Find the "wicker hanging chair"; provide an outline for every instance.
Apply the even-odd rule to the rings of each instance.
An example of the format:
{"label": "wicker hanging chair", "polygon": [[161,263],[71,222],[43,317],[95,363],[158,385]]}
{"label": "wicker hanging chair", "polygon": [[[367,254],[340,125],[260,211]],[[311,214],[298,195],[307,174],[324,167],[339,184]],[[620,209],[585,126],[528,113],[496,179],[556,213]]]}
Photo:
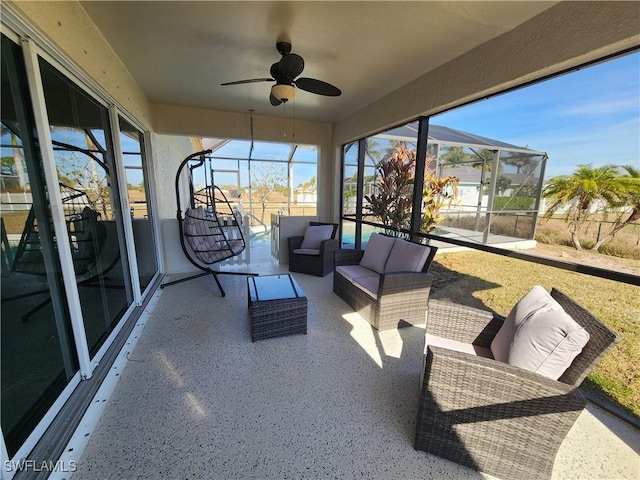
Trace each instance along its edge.
{"label": "wicker hanging chair", "polygon": [[[217,275],[256,275],[251,273],[237,272],[226,272],[214,270],[212,266],[240,254],[247,247],[241,226],[242,220],[238,212],[234,211],[223,192],[217,186],[212,184],[211,161],[208,157],[212,150],[207,150],[189,155],[180,165],[176,174],[175,185],[177,204],[177,217],[180,235],[180,243],[187,260],[203,272],[195,275],[162,284],[161,288],[211,274],[224,298],[225,293]],[[182,209],[183,204],[180,193],[180,185],[183,173],[187,172],[189,192],[188,205],[183,214]],[[204,179],[205,186],[196,190],[194,179]]]}

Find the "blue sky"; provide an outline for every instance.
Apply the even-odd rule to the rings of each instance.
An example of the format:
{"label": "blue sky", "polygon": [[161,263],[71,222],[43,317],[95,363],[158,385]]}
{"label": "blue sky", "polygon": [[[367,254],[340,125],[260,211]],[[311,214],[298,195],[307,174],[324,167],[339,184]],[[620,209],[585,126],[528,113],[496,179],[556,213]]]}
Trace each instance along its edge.
{"label": "blue sky", "polygon": [[559,175],[572,173],[578,164],[590,164],[598,166],[610,163],[621,165],[632,165],[640,169],[640,53],[634,53],[480,102],[432,117],[431,122],[548,153],[549,157],[545,174],[546,179]]}

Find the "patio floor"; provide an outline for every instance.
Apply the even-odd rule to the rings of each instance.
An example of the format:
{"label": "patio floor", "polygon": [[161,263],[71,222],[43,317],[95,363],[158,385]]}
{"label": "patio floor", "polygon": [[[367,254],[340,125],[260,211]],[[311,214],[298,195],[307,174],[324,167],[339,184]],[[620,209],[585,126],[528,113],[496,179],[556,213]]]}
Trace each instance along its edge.
{"label": "patio floor", "polygon": [[[401,479],[492,478],[412,448],[424,330],[415,327],[383,332],[375,331],[332,292],[332,275],[321,278],[294,274],[308,298],[308,334],[250,342],[245,276],[221,276],[227,297],[221,298],[211,278],[204,277],[164,289],[157,299],[136,346],[128,360],[80,459],[72,480],[169,478],[270,479],[334,478],[339,479]],[[595,406],[588,406],[565,440],[555,462],[553,479],[640,479],[640,432]],[[262,275],[287,271],[286,267],[267,261],[247,268]]]}

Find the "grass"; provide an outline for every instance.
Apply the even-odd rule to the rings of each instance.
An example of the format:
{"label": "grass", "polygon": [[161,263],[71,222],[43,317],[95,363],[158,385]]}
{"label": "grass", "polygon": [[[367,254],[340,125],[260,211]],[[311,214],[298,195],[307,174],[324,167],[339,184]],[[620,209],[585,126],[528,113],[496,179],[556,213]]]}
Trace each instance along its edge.
{"label": "grass", "polygon": [[448,300],[478,308],[489,309],[506,316],[514,304],[534,285],[542,285],[548,290],[554,287],[564,292],[614,330],[621,337],[621,341],[594,369],[582,386],[611,399],[620,406],[640,418],[640,322],[640,287],[635,286],[502,256],[476,251],[438,255],[431,271],[436,275],[432,298]]}

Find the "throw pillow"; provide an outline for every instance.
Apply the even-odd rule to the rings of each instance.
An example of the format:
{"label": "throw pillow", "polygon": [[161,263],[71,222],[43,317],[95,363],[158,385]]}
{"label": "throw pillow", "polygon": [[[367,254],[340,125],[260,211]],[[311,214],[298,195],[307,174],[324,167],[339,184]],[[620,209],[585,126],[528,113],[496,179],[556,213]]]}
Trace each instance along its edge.
{"label": "throw pillow", "polygon": [[431,249],[427,246],[418,244],[397,238],[394,243],[393,247],[386,263],[384,270],[386,272],[399,272],[403,271],[420,272],[423,268]]}
{"label": "throw pillow", "polygon": [[360,265],[378,273],[383,273],[387,260],[395,242],[395,238],[384,235],[373,233],[370,237],[366,248],[360,263]]}
{"label": "throw pillow", "polygon": [[[555,380],[559,378],[585,346],[589,339],[589,333],[571,318],[543,287],[535,286],[512,310],[500,331],[492,343],[491,348],[494,358],[530,371],[544,375]],[[508,339],[508,349],[505,356],[504,345]]]}
{"label": "throw pillow", "polygon": [[333,231],[333,225],[319,225],[317,226],[309,226],[306,228],[303,240],[301,246],[302,249],[320,249],[322,241],[330,239]]}

